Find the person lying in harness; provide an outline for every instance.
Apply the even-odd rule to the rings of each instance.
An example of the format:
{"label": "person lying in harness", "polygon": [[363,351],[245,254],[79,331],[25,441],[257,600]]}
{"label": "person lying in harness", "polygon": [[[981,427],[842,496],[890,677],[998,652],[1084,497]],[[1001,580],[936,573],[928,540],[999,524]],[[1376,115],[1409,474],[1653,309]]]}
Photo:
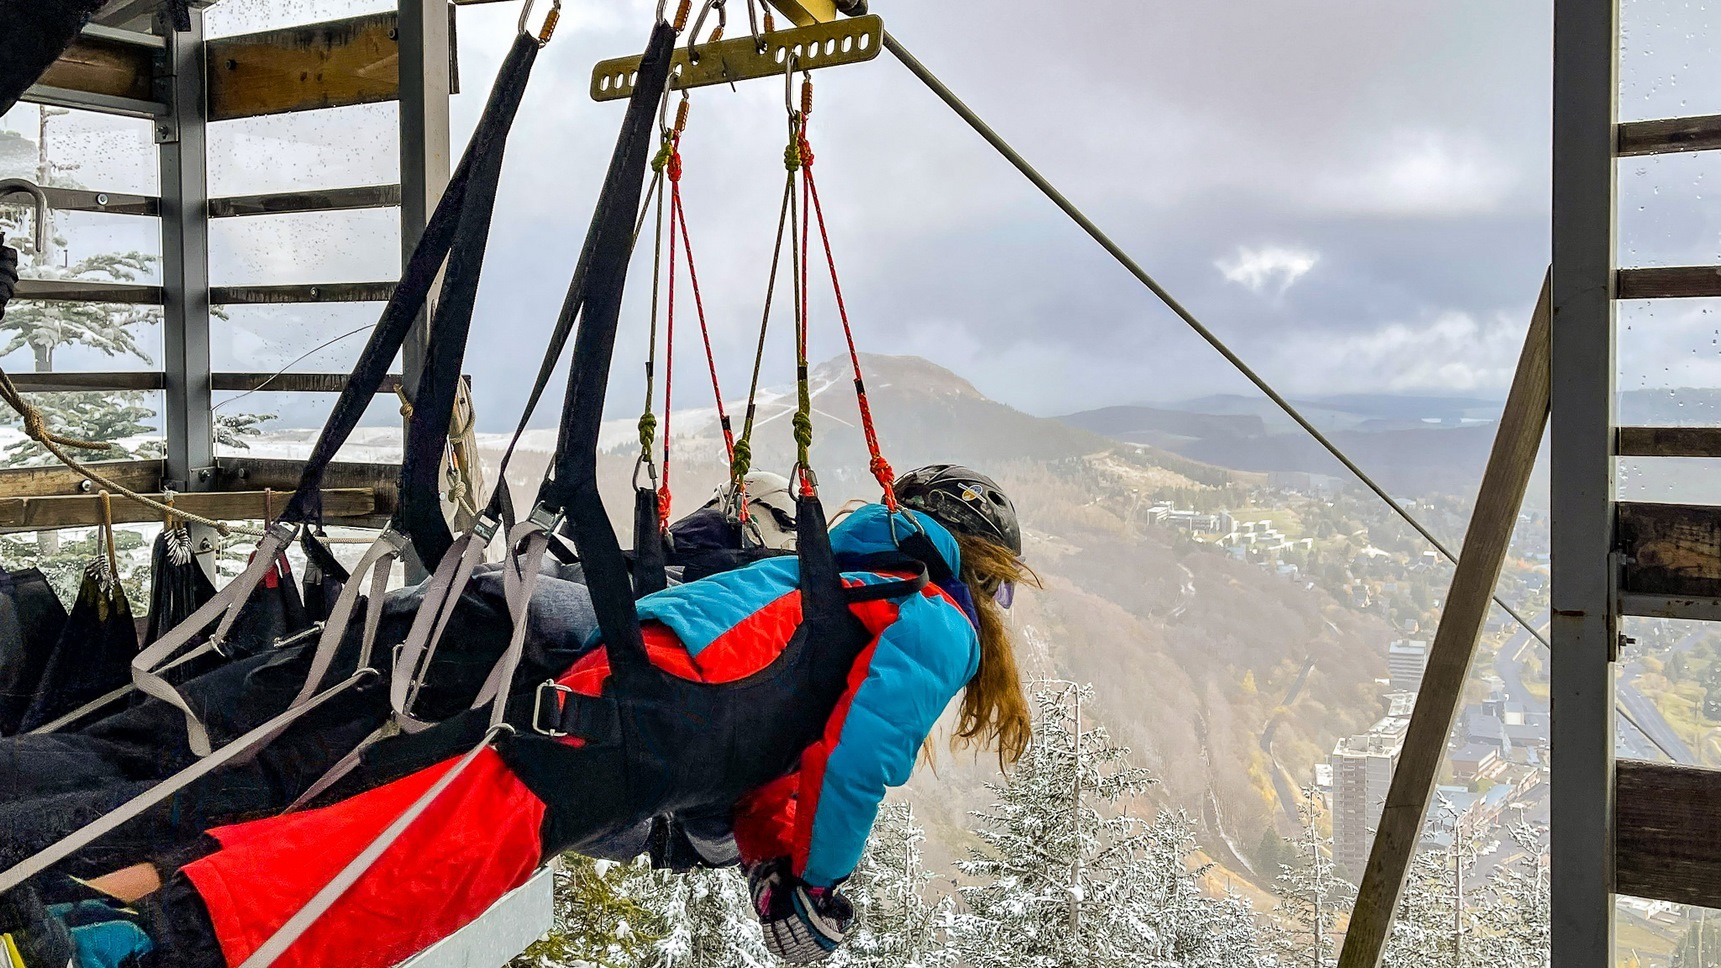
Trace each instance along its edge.
{"label": "person lying in harness", "polygon": [[[840,887],[857,865],[885,790],[905,782],[935,722],[953,697],[961,695],[955,740],[996,748],[1003,763],[1020,755],[1031,734],[1027,707],[1002,613],[1016,582],[1032,577],[1020,560],[1021,532],[1012,504],[992,480],[964,467],[937,465],[905,474],[894,488],[900,511],[869,504],[842,520],[829,537],[848,597],[844,629],[812,624],[797,558],[773,558],[648,596],[636,603],[646,663],[598,636],[570,669],[532,696],[519,696],[518,734],[477,755],[420,817],[274,964],[389,967],[457,930],[563,850],[607,853],[616,836],[660,816],[727,817],[771,951],[793,964],[821,961],[843,942],[854,918]],[[239,966],[455,763],[448,758],[401,779],[315,808],[212,830],[192,856],[165,858],[94,880],[93,887],[136,906],[140,965]]]}

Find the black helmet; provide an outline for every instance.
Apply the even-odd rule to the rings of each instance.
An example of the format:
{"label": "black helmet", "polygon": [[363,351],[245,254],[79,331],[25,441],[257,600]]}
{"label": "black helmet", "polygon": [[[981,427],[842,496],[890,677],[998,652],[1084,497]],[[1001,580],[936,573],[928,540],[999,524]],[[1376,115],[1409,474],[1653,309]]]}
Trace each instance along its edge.
{"label": "black helmet", "polygon": [[1022,550],[1021,528],[1013,504],[992,479],[964,466],[948,464],[935,464],[912,470],[897,478],[892,489],[901,505],[927,514],[951,530],[992,541],[1019,555]]}

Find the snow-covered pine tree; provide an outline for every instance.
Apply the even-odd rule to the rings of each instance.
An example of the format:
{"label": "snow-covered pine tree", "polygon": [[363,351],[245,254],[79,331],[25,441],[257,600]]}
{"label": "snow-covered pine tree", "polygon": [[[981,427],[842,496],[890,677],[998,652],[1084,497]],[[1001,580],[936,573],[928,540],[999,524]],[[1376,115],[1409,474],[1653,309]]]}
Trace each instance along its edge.
{"label": "snow-covered pine tree", "polygon": [[654,943],[652,951],[641,963],[644,968],[776,968],[776,961],[765,949],[762,931],[751,901],[745,877],[738,868],[700,869],[683,874],[655,873],[656,890],[640,899],[667,923],[668,933]]}
{"label": "snow-covered pine tree", "polygon": [[656,942],[669,932],[660,913],[650,908],[643,900],[658,891],[657,877],[643,858],[627,864],[595,860],[575,854],[564,855],[554,881],[555,925],[549,934],[511,962],[511,968],[632,968],[644,964]]}
{"label": "snow-covered pine tree", "polygon": [[[1479,944],[1477,963],[1494,968],[1548,968],[1551,961],[1550,921],[1551,883],[1545,845],[1547,827],[1518,820],[1507,829],[1516,851],[1509,861],[1495,868],[1487,884],[1486,903],[1478,906]],[[1716,946],[1706,958],[1711,962],[1721,966],[1721,946]],[[1675,968],[1698,968],[1698,961],[1679,962],[1676,954]]]}
{"label": "snow-covered pine tree", "polygon": [[947,968],[957,961],[947,931],[954,907],[953,899],[944,895],[931,904],[925,898],[927,883],[935,877],[922,863],[923,829],[916,824],[910,805],[889,801],[881,806],[860,865],[845,887],[856,908],[856,928],[850,939],[832,960],[832,968]]}
{"label": "snow-covered pine tree", "polygon": [[1486,956],[1491,940],[1478,930],[1475,905],[1465,903],[1466,884],[1473,894],[1480,894],[1480,886],[1471,883],[1477,858],[1475,825],[1466,826],[1463,815],[1450,800],[1440,796],[1427,823],[1422,845],[1414,855],[1383,956],[1384,968],[1459,968],[1492,964]]}
{"label": "snow-covered pine tree", "polygon": [[[136,339],[135,326],[159,321],[159,310],[153,307],[80,302],[14,300],[0,321],[0,358],[27,347],[37,372],[53,371],[57,349],[71,345],[93,348],[108,356],[131,356],[146,364],[152,361]],[[0,229],[22,256],[24,275],[33,279],[72,279],[131,283],[149,272],[157,258],[136,251],[93,255],[65,265],[54,265],[51,249],[67,242],[49,222],[50,251],[36,251],[33,231],[24,231],[31,211],[14,197],[0,209]],[[143,392],[96,392],[37,394],[32,397],[52,428],[66,435],[94,441],[108,441],[139,435],[152,429],[140,420],[154,416]],[[68,174],[77,166],[53,162],[49,146],[50,120],[69,113],[63,109],[39,106],[34,181],[43,186],[80,187]],[[31,441],[9,446],[1,463],[8,466],[52,462],[53,458]],[[101,452],[100,460],[131,456],[126,450]]]}
{"label": "snow-covered pine tree", "polygon": [[1036,690],[1036,735],[1007,782],[989,786],[998,800],[991,809],[977,812],[979,845],[957,866],[971,882],[959,889],[967,909],[952,920],[952,936],[961,962],[974,968],[1114,968],[1171,964],[1203,968],[1243,968],[1259,963],[1247,908],[1234,899],[1211,899],[1201,894],[1188,860],[1194,844],[1184,817],[1164,812],[1151,823],[1120,812],[1123,804],[1145,792],[1151,781],[1146,771],[1127,765],[1128,749],[1114,744],[1103,727],[1079,722],[1077,708],[1092,690],[1081,687],[1059,691]]}
{"label": "snow-covered pine tree", "polygon": [[1329,968],[1336,963],[1339,948],[1333,929],[1339,915],[1346,911],[1354,897],[1354,888],[1337,875],[1331,853],[1331,839],[1322,831],[1322,802],[1316,791],[1305,788],[1298,809],[1301,829],[1294,844],[1298,852],[1296,863],[1283,865],[1274,887],[1278,900],[1274,926],[1268,941],[1285,967]]}

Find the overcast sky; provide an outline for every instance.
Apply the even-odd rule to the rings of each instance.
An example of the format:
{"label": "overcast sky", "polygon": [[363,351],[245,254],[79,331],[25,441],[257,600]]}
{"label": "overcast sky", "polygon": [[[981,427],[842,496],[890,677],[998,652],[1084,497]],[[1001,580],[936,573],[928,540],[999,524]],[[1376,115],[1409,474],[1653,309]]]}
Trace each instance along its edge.
{"label": "overcast sky", "polygon": [[[1099,0],[1078,4],[873,0],[894,34],[1032,160],[1192,310],[1274,383],[1290,393],[1405,392],[1503,396],[1548,256],[1551,3],[1546,0],[1228,0],[1220,5],[1148,0]],[[923,355],[958,372],[990,395],[1037,414],[1252,390],[887,54],[869,64],[820,72],[812,137],[833,239],[862,350]],[[642,0],[573,0],[537,68],[511,144],[469,360],[488,425],[510,423],[567,283],[622,107],[586,97],[592,63],[642,46],[653,4]],[[720,367],[733,396],[744,393],[782,182],[782,85],[759,81],[695,92],[683,190]],[[393,108],[374,107],[233,123],[212,130],[214,193],[373,183],[394,174]],[[386,278],[398,270],[390,212],[219,224],[212,268],[218,283]],[[1627,4],[1622,117],[1721,112],[1721,65],[1706,30],[1717,16],[1698,1]],[[1621,264],[1696,264],[1721,260],[1721,223],[1702,186],[1721,159],[1709,152],[1621,166]],[[1621,387],[1716,384],[1721,375],[1712,305],[1623,307]],[[323,338],[375,321],[372,307],[242,310],[217,344],[218,369],[280,366]],[[512,33],[517,3],[460,8],[460,65],[465,91],[453,102],[458,152]],[[209,12],[224,32],[366,8],[343,0],[226,0]],[[617,362],[618,411],[635,409],[649,275],[636,274]],[[356,353],[362,333],[296,367],[336,369]],[[814,356],[838,352],[835,316],[821,309]],[[771,383],[791,375],[787,347],[775,345]],[[682,373],[700,364],[688,315]],[[732,0],[731,37],[744,30],[743,0]]]}

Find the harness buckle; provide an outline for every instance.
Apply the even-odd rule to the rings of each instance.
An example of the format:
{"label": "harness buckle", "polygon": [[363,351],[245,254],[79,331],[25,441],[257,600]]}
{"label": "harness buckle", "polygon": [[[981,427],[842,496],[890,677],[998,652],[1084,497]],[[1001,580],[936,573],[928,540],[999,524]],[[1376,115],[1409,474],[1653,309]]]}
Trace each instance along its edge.
{"label": "harness buckle", "polygon": [[530,514],[527,520],[538,527],[547,534],[554,534],[560,527],[565,517],[565,512],[559,509],[553,509],[540,502]]}
{"label": "harness buckle", "polygon": [[[554,725],[546,728],[542,723],[545,694],[545,689],[564,694],[573,694],[574,690],[570,687],[547,679],[538,686],[535,694],[531,724],[532,729],[539,734],[553,738],[567,737],[568,733],[559,729]],[[551,703],[559,722],[559,718],[563,707],[560,699],[555,699]]]}
{"label": "harness buckle", "polygon": [[500,521],[486,513],[478,517],[471,526],[471,533],[478,537],[487,547],[494,538],[500,527]]}

